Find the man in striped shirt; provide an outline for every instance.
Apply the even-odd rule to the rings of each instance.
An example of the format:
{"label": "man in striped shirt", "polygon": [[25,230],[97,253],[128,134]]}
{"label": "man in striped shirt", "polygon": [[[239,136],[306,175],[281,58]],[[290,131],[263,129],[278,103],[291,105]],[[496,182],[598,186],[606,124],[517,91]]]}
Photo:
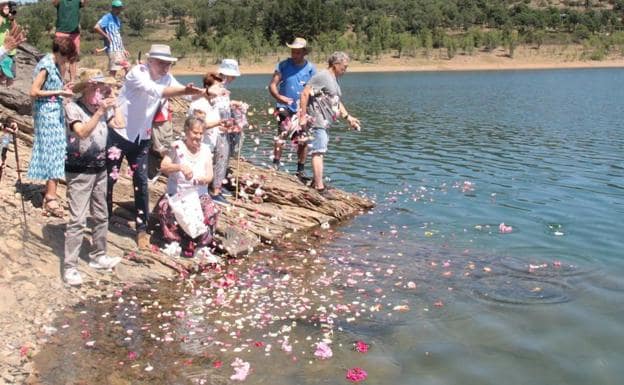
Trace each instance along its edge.
{"label": "man in striped shirt", "polygon": [[99,33],[105,40],[106,51],[109,58],[109,74],[114,77],[119,70],[123,69],[127,69],[129,66],[128,60],[129,54],[124,47],[121,35],[121,21],[119,17],[124,7],[121,0],[113,0],[111,4],[112,8],[111,11],[103,16],[94,27],[95,32]]}

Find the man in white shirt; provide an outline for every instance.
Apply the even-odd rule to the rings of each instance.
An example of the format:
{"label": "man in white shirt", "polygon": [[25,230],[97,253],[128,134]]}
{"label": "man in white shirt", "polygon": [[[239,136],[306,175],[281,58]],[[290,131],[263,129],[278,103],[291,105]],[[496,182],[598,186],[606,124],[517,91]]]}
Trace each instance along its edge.
{"label": "man in white shirt", "polygon": [[147,168],[148,152],[150,144],[152,122],[159,106],[161,99],[185,95],[203,94],[207,90],[190,85],[182,86],[169,72],[173,64],[178,60],[171,55],[170,47],[166,45],[155,44],[151,46],[146,64],[140,64],[132,68],[127,75],[119,96],[120,106],[125,116],[125,128],[109,130],[107,158],[108,180],[107,198],[109,218],[112,214],[112,198],[114,185],[117,180],[122,160],[126,156],[129,167],[129,172],[133,178],[136,229],[137,233],[137,244],[139,248],[149,248],[149,238],[146,232],[149,210],[147,181],[148,183]]}

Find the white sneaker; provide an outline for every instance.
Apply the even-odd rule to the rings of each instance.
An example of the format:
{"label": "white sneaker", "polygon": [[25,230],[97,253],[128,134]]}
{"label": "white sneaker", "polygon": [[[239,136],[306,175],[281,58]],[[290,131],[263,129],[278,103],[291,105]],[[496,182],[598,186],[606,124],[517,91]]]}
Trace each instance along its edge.
{"label": "white sneaker", "polygon": [[95,269],[111,269],[115,266],[121,261],[121,257],[110,257],[106,255],[102,255],[95,260],[89,262],[89,266]]}
{"label": "white sneaker", "polygon": [[82,284],[83,283],[82,278],[80,274],[77,269],[73,268],[69,268],[65,270],[64,275],[64,279],[66,283],[72,286],[77,286]]}

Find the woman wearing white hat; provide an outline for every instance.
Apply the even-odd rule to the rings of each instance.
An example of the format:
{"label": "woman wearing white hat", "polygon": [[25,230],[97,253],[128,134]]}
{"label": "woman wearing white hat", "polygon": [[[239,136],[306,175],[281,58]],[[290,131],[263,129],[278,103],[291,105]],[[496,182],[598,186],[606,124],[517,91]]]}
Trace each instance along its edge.
{"label": "woman wearing white hat", "polygon": [[172,55],[169,45],[153,44],[147,55],[148,59],[146,64],[140,64],[134,67],[129,71],[119,97],[121,107],[124,114],[125,126],[118,129],[110,130],[107,166],[109,172],[107,199],[109,215],[112,215],[112,198],[113,190],[124,155],[127,158],[133,177],[136,229],[137,233],[137,243],[140,249],[149,247],[149,240],[146,231],[149,211],[147,181],[147,163],[151,137],[151,130],[154,116],[159,106],[161,99],[185,95],[203,94],[207,90],[190,85],[182,86],[169,72],[172,66],[178,60]]}
{"label": "woman wearing white hat", "polygon": [[[238,143],[240,138],[240,132],[233,131],[233,125],[221,126],[220,134],[216,135],[214,146],[213,157],[214,177],[210,186],[210,192],[213,200],[219,204],[229,204],[222,193],[222,188],[223,182],[226,178],[229,157]],[[217,71],[223,81],[222,85],[226,87],[241,75],[237,61],[233,59],[223,59]],[[231,113],[232,105],[242,105],[241,101],[230,101],[229,91],[216,98],[215,102],[220,113],[220,119],[227,121],[231,121]]]}

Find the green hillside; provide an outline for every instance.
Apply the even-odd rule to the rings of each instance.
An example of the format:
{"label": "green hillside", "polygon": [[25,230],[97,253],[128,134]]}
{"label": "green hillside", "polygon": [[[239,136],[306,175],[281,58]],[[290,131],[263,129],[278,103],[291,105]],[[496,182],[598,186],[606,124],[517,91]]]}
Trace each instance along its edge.
{"label": "green hillside", "polygon": [[[624,45],[623,21],[624,0],[514,1],[494,0],[202,0],[125,0],[127,7],[123,14],[125,40],[131,51],[140,42],[144,48],[146,40],[168,41],[179,56],[203,54],[216,58],[229,56],[254,60],[275,52],[294,36],[307,37],[316,53],[325,53],[338,49],[350,51],[359,60],[371,60],[383,54],[412,56],[437,48],[445,48],[449,58],[458,53],[470,54],[476,50],[491,50],[503,46],[512,57],[516,46],[521,44],[539,47],[543,44],[585,44],[592,59],[598,60],[614,50],[621,52]],[[22,6],[18,15],[19,21],[28,28],[29,41],[41,49],[47,49],[54,29],[55,10],[48,0],[34,4]],[[82,15],[85,51],[101,46],[101,42],[91,31],[98,18],[109,9],[110,1],[90,0]]]}

